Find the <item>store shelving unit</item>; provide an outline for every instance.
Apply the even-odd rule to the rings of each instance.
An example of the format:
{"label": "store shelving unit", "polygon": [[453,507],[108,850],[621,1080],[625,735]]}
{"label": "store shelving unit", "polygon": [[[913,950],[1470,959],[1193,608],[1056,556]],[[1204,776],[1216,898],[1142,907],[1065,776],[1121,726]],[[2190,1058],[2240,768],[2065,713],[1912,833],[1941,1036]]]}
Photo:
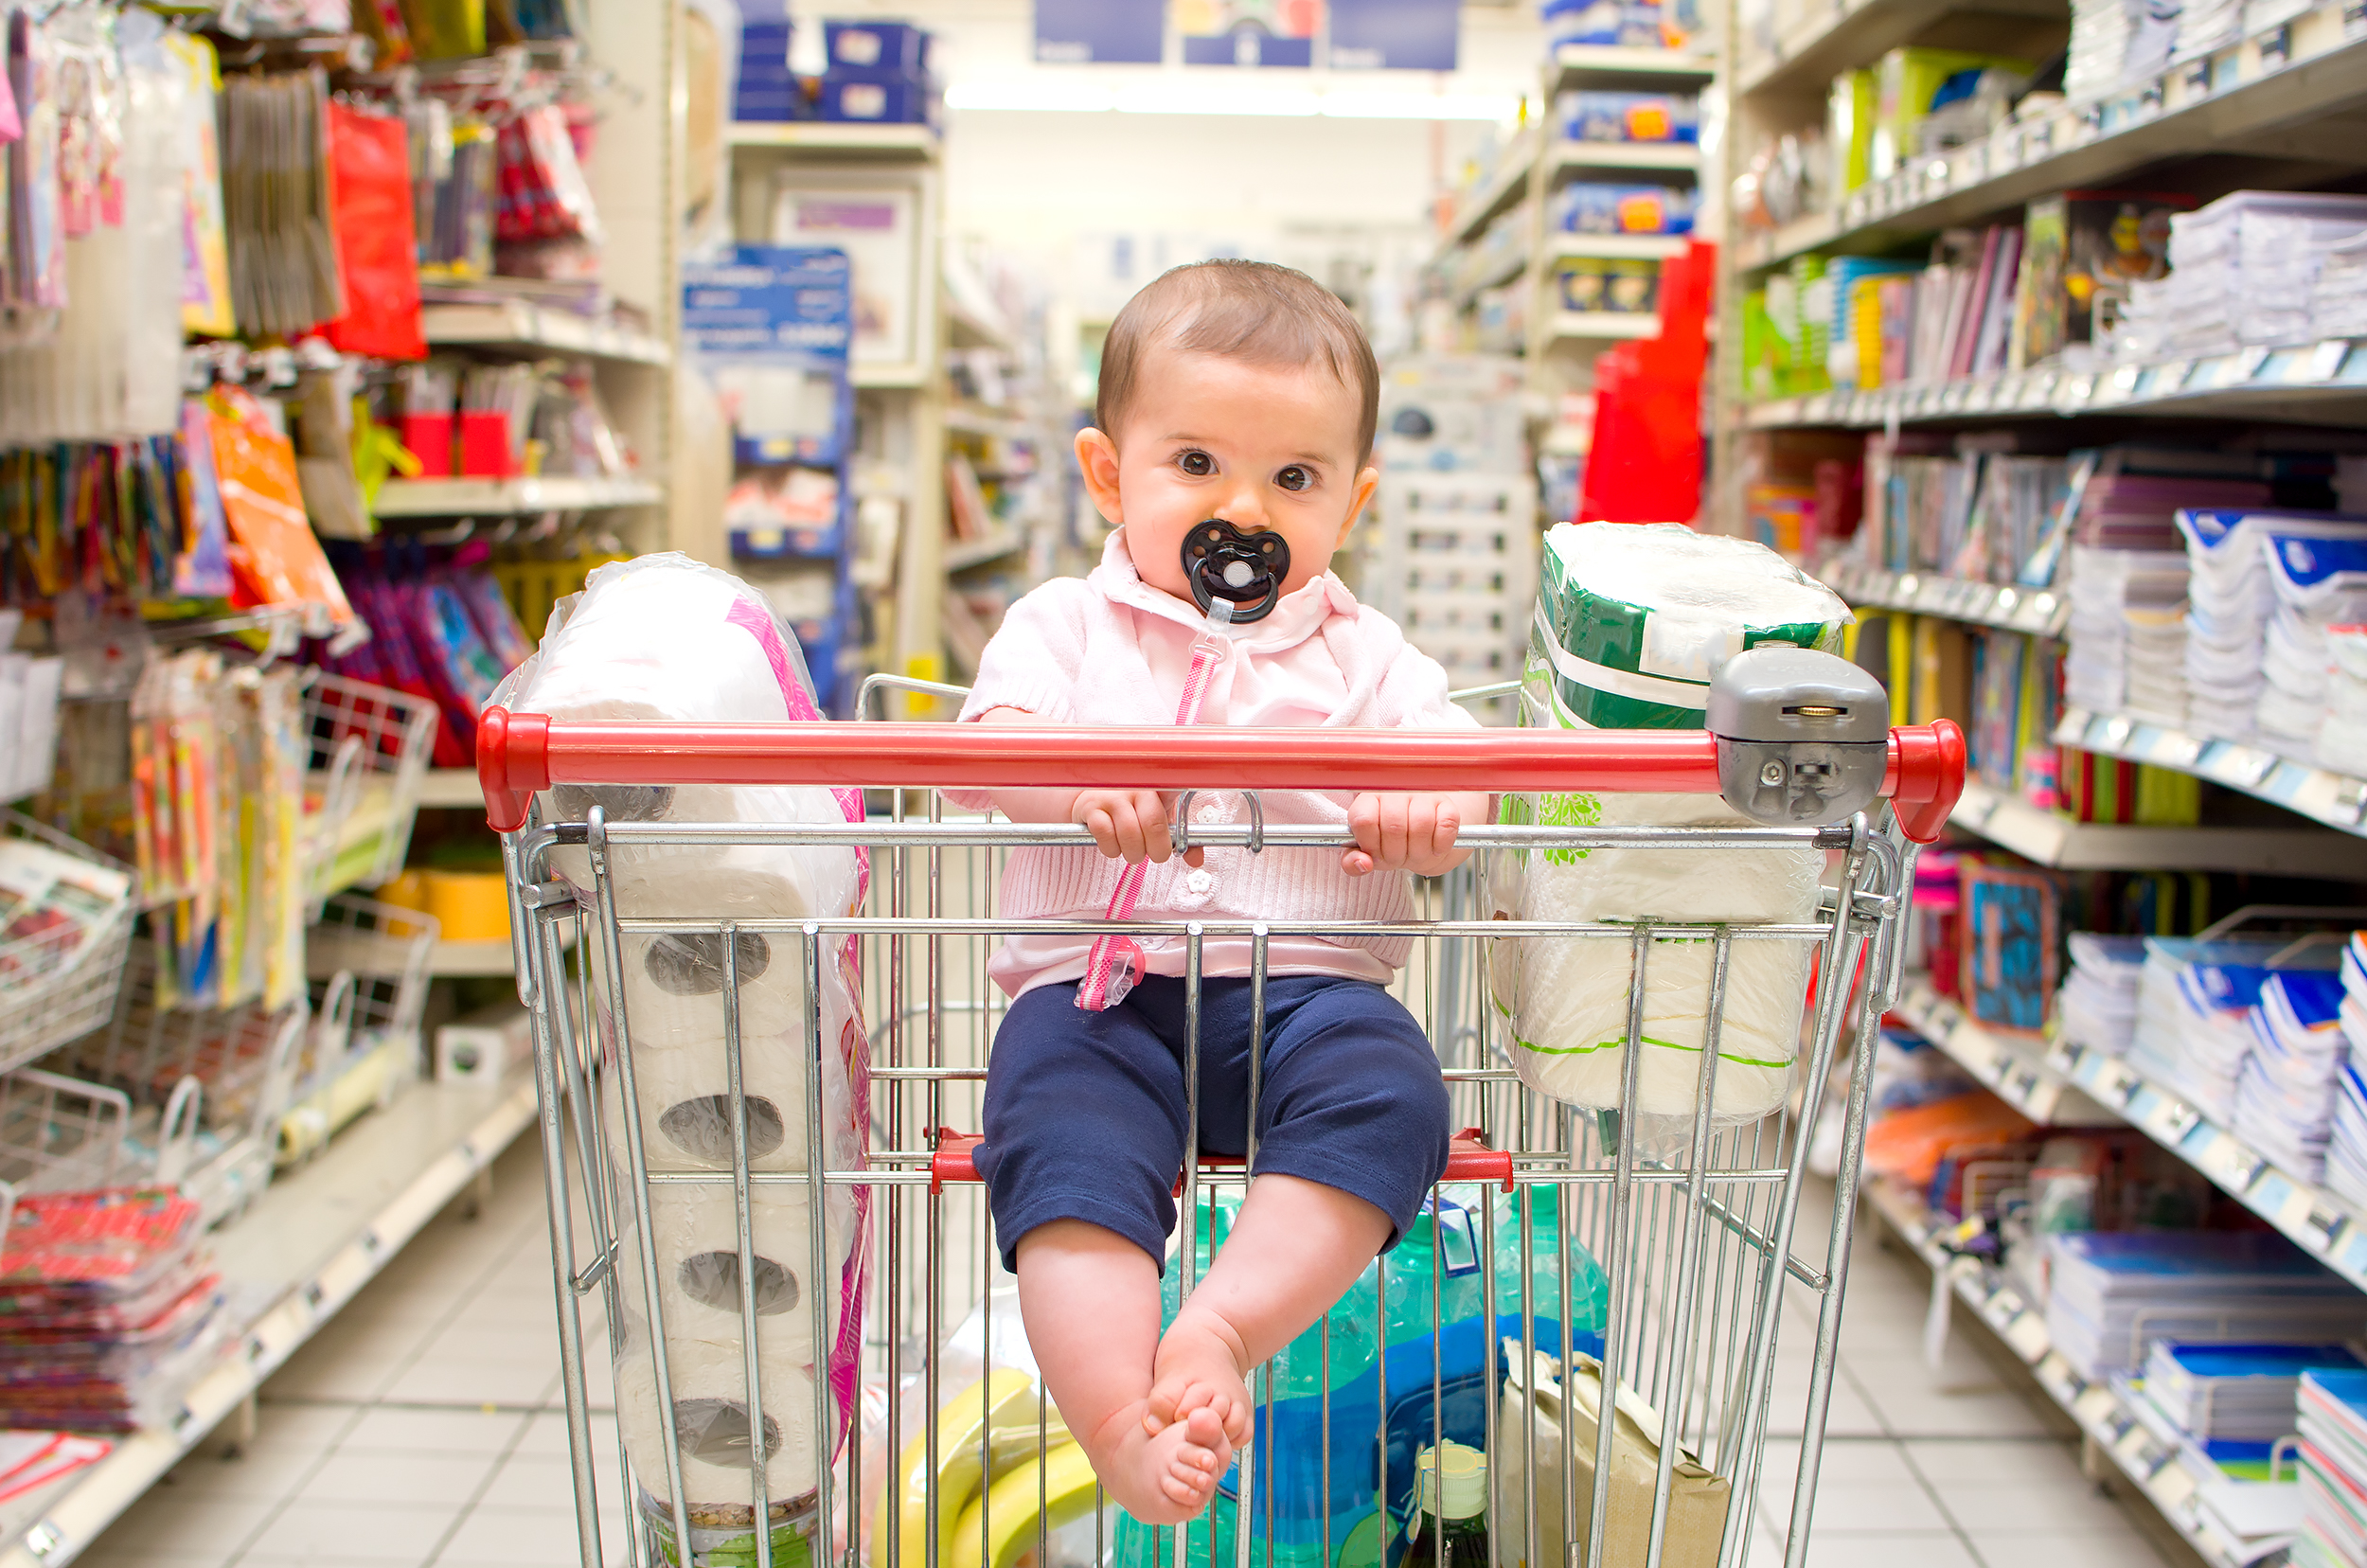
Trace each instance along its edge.
{"label": "store shelving unit", "polygon": [[2133,1401],[2109,1380],[2084,1380],[2052,1345],[2044,1315],[2006,1272],[1983,1259],[1952,1254],[1941,1240],[1952,1222],[1931,1214],[1917,1195],[1878,1178],[1865,1186],[1869,1205],[1990,1330],[2029,1366],[2038,1383],[2205,1562],[2216,1568],[2239,1568],[2254,1557],[2220,1535],[2201,1517],[2199,1506],[2206,1479],[2188,1467],[2178,1446],[2154,1430]]}
{"label": "store shelving unit", "polygon": [[[1684,249],[1683,236],[1570,233],[1546,227],[1551,193],[1570,176],[1593,172],[1606,178],[1660,182],[1673,176],[1700,177],[1700,150],[1696,144],[1596,142],[1549,136],[1550,124],[1533,124],[1505,146],[1495,167],[1448,221],[1430,266],[1452,280],[1450,294],[1461,312],[1472,311],[1481,292],[1508,285],[1525,291],[1525,332],[1516,347],[1530,360],[1532,384],[1548,392],[1591,386],[1593,356],[1608,343],[1657,334],[1659,318],[1648,312],[1571,312],[1560,310],[1557,278],[1559,262],[1573,258],[1661,260]],[[1559,92],[1575,87],[1699,90],[1715,76],[1715,60],[1662,49],[1564,45],[1541,68],[1541,102],[1550,108]],[[1498,245],[1482,257],[1473,251],[1493,222],[1525,199],[1530,219],[1516,242]]]}
{"label": "store shelving unit", "polygon": [[1992,1091],[2041,1125],[2071,1127],[2116,1126],[2122,1116],[2091,1097],[2047,1061],[2043,1043],[2011,1039],[1991,1031],[1967,1016],[1957,1003],[1939,996],[1928,984],[1917,983],[1905,989],[1892,1015],[1934,1044]]}
{"label": "store shelving unit", "polygon": [[662,488],[645,479],[552,476],[505,479],[454,478],[388,480],[383,487],[372,510],[381,519],[526,515],[547,512],[656,506],[664,497]]}
{"label": "store shelving unit", "polygon": [[2098,715],[2073,708],[2064,713],[2055,732],[2056,743],[2191,774],[2271,803],[2350,835],[2367,834],[2367,781],[2337,774],[2261,747],[2194,736],[2129,715]]}
{"label": "store shelving unit", "polygon": [[663,338],[611,323],[523,301],[489,304],[437,304],[421,310],[423,333],[430,346],[556,353],[661,366],[671,362],[671,349]]}
{"label": "store shelving unit", "polygon": [[29,1568],[70,1561],[187,1453],[256,1394],[261,1383],[366,1285],[418,1231],[483,1172],[535,1118],[535,1085],[529,1080],[488,1088],[418,1083],[339,1135],[315,1160],[270,1186],[247,1212],[213,1238],[236,1330],[216,1363],[187,1390],[169,1425],[119,1436],[107,1458],[0,1507],[0,1568]]}

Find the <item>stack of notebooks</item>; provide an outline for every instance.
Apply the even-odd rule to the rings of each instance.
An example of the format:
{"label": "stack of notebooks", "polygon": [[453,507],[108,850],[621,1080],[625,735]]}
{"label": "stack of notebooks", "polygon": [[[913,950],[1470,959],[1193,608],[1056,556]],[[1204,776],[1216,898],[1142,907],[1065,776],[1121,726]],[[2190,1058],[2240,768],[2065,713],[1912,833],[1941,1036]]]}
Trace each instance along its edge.
{"label": "stack of notebooks", "polygon": [[[2187,573],[2183,554],[2141,545],[2101,546],[2078,543],[2071,550],[2069,647],[2064,668],[2066,703],[2093,711],[2118,713],[2128,705],[2132,662],[2132,610],[2153,629],[2163,615],[2174,616],[2184,607]],[[2175,667],[2181,694],[2174,698],[2149,690],[2155,701],[2182,708],[2182,650]],[[2148,650],[2160,652],[2148,637]]]}
{"label": "stack of notebooks", "polygon": [[2145,938],[2145,963],[2140,979],[2137,1023],[2128,1056],[2131,1064],[2223,1126],[2233,1118],[2238,1078],[2255,1044],[2251,1017],[2270,973],[2285,970],[2332,971],[2332,953],[2323,947],[2295,950],[2288,939],[2199,941],[2181,938]]}
{"label": "stack of notebooks", "polygon": [[2091,1381],[2134,1371],[2145,1363],[2152,1342],[2164,1339],[2182,1345],[2327,1345],[2356,1338],[2367,1325],[2367,1298],[2275,1233],[2261,1232],[2067,1233],[2054,1238],[2047,1325],[2052,1344],[2082,1378]]}
{"label": "stack of notebooks", "polygon": [[2185,1344],[2156,1340],[2145,1363],[2144,1396],[2216,1462],[2267,1459],[2275,1442],[2295,1431],[2297,1397],[2304,1373],[2316,1369],[2367,1373],[2352,1347],[2338,1344],[2318,1345]]}
{"label": "stack of notebooks", "polygon": [[2367,227],[2357,232],[2323,245],[2311,293],[2311,313],[2314,330],[2323,337],[2367,336]]}
{"label": "stack of notebooks", "polygon": [[2297,1425],[2301,1439],[2301,1474],[2305,1504],[2303,1524],[2289,1550],[2292,1568],[2355,1568],[2367,1561],[2367,1372],[2313,1369],[2302,1375],[2297,1403]]}
{"label": "stack of notebooks", "polygon": [[2058,997],[2057,1016],[2064,1042],[2117,1057],[2127,1056],[2136,1030],[2139,986],[2145,961],[2145,943],[2142,937],[2107,935],[2082,932],[2070,935],[2069,945],[2073,970]]}
{"label": "stack of notebooks", "polygon": [[2336,536],[2321,526],[2273,526],[2262,540],[2275,606],[2264,639],[2262,666],[2267,682],[2257,719],[2262,737],[2276,748],[2305,760],[2314,760],[2333,693],[2333,655],[2327,629],[2367,621],[2367,534],[2356,526]]}
{"label": "stack of notebooks", "polygon": [[2326,1188],[2357,1208],[2367,1209],[2367,1076],[2362,1076],[2361,1065],[2367,1062],[2367,933],[2354,933],[2345,948],[2340,970],[2343,995],[2337,1017],[2350,1047],[2350,1058],[2338,1075],[2323,1179]]}
{"label": "stack of notebooks", "polygon": [[2337,1019],[2344,986],[2337,974],[2323,971],[2287,971],[2268,974],[2249,1019],[2254,1044],[2239,1074],[2232,1126],[2238,1136],[2283,1167],[2316,1185],[2323,1180],[2338,1079],[2349,1060],[2349,1042]]}
{"label": "stack of notebooks", "polygon": [[2306,341],[2312,334],[2312,284],[2327,248],[2367,227],[2367,196],[2240,190],[2194,211],[2171,215],[2167,276],[2132,284],[2122,328],[2127,347],[2149,357],[2196,356],[2233,351],[2240,345]]}
{"label": "stack of notebooks", "polygon": [[2269,624],[2279,607],[2266,543],[2272,532],[2305,540],[2367,537],[2367,519],[2255,509],[2198,508],[2177,511],[2176,524],[2185,542],[2191,573],[2184,657],[2191,725],[2195,734],[2237,741],[2251,741],[2269,682],[2263,659]]}

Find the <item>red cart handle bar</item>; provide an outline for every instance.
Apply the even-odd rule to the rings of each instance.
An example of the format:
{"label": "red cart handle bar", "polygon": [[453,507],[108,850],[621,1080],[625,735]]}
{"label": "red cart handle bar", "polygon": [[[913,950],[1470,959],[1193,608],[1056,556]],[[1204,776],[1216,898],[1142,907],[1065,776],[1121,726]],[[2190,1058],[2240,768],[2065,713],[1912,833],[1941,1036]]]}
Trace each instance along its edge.
{"label": "red cart handle bar", "polygon": [[[494,706],[480,715],[475,757],[490,827],[505,833],[524,828],[529,796],[557,783],[864,786],[881,788],[1017,788],[1268,789],[1716,793],[1720,790],[1717,738],[1706,731],[1594,731],[1500,728],[1433,732],[1305,728],[1003,726],[815,722],[726,724],[642,722],[562,722]],[[1904,833],[1920,844],[1934,841],[1961,793],[1967,764],[1965,736],[1953,722],[1892,729],[1882,794],[1892,798]]]}

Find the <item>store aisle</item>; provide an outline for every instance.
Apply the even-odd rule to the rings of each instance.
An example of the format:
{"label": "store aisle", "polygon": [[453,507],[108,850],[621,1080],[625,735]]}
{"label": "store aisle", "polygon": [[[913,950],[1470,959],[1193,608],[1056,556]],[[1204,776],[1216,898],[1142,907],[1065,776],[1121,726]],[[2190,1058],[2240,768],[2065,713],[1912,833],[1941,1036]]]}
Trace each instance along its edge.
{"label": "store aisle", "polygon": [[[88,1568],[280,1568],[375,1564],[442,1568],[539,1568],[577,1562],[538,1162],[532,1144],[521,1142],[497,1166],[492,1202],[473,1220],[458,1204],[434,1221],[323,1333],[265,1386],[258,1434],[231,1458],[208,1452],[187,1460],[78,1560]],[[2127,1510],[2081,1478],[2070,1425],[2005,1366],[1984,1360],[1960,1327],[1936,1379],[1920,1355],[1929,1277],[1910,1255],[1881,1249],[1870,1222],[1860,1238],[1828,1433],[1811,1568],[2187,1568],[2194,1559],[2159,1552],[2138,1526],[2145,1506]],[[1776,1417],[1751,1568],[1779,1565],[1814,1321],[1796,1292],[1775,1398]],[[604,1411],[595,1418],[604,1477],[614,1473],[613,1426]]]}
{"label": "store aisle", "polygon": [[[538,1149],[530,1133],[496,1164],[491,1202],[472,1220],[457,1203],[436,1220],[264,1387],[258,1434],[232,1458],[205,1450],[186,1460],[77,1560],[90,1568],[288,1568],[294,1565],[397,1564],[457,1568],[536,1568],[578,1562]],[[613,1418],[596,1416],[606,1474],[614,1475]],[[595,1297],[586,1333],[605,1343]]]}

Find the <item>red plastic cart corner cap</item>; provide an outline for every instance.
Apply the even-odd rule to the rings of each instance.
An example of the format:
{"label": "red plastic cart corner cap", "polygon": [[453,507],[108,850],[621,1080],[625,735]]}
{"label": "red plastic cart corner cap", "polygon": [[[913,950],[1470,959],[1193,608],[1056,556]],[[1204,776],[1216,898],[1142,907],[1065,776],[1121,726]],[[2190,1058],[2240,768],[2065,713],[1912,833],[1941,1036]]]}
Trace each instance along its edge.
{"label": "red plastic cart corner cap", "polygon": [[1960,726],[1945,717],[1926,725],[1896,728],[1892,731],[1889,776],[1884,784],[1904,834],[1920,845],[1937,840],[1963,791],[1967,758],[1966,739]]}
{"label": "red plastic cart corner cap", "polygon": [[513,714],[501,706],[489,706],[479,716],[476,741],[476,763],[489,827],[502,833],[524,828],[532,795],[549,785],[548,765],[549,718],[542,714]]}

